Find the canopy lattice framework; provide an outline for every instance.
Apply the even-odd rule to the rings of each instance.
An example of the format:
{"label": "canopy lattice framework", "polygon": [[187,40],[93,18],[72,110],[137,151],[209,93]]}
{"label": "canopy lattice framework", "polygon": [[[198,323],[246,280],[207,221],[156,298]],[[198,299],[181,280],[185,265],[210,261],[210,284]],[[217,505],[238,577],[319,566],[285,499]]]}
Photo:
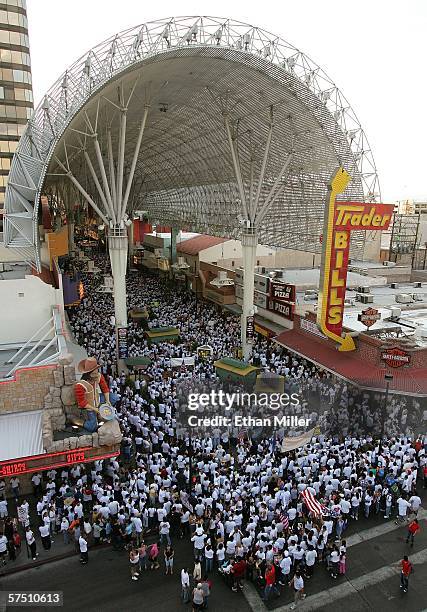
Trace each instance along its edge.
{"label": "canopy lattice framework", "polygon": [[[338,164],[344,166],[353,179],[342,199],[377,201],[380,197],[378,178],[369,144],[357,118],[343,94],[319,66],[292,45],[256,27],[224,19],[205,17],[183,17],[155,21],[124,31],[99,44],[73,64],[48,91],[29,122],[12,162],[5,202],[4,239],[6,246],[18,249],[23,257],[40,268],[37,219],[40,195],[54,184],[73,180],[91,200],[96,210],[111,227],[120,223],[135,210],[145,210],[152,221],[224,236],[239,236],[249,216],[255,223],[260,242],[273,246],[319,251],[327,180]],[[353,257],[362,254],[364,235],[356,232],[353,241]]]}

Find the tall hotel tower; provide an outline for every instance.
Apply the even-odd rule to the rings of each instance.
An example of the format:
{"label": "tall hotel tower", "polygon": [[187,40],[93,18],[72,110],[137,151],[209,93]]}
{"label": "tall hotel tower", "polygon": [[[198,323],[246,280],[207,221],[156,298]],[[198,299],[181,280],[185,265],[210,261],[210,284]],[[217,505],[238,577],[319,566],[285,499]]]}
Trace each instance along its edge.
{"label": "tall hotel tower", "polygon": [[0,231],[2,231],[2,221],[5,193],[11,161],[19,140],[32,113],[33,107],[33,99],[26,4],[26,0],[0,0]]}

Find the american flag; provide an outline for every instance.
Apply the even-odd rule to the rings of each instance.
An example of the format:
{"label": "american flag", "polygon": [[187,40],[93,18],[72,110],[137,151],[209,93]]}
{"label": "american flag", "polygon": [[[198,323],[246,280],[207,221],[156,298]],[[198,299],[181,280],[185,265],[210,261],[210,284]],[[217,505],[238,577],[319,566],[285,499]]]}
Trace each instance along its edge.
{"label": "american flag", "polygon": [[285,530],[289,528],[289,520],[287,512],[283,511],[280,514],[280,520],[282,523]]}
{"label": "american flag", "polygon": [[305,489],[301,493],[304,502],[308,509],[313,515],[318,516],[324,516],[329,514],[327,507],[320,503],[309,490]]}

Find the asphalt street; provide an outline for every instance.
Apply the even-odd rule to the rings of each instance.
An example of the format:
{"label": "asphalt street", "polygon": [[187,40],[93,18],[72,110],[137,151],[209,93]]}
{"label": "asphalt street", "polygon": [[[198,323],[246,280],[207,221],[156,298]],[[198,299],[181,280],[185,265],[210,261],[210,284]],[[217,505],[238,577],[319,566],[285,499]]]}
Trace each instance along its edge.
{"label": "asphalt street", "polygon": [[[322,565],[316,566],[313,578],[306,581],[307,599],[297,608],[302,612],[313,610],[325,611],[333,608],[350,612],[377,610],[391,612],[420,612],[427,609],[427,513],[423,510],[420,516],[421,531],[418,535],[413,548],[405,544],[407,526],[396,527],[393,520],[384,520],[382,514],[350,523],[345,535],[348,543],[346,576],[333,581]],[[180,599],[180,571],[188,562],[192,571],[192,547],[189,541],[173,541],[175,552],[175,572],[173,576],[165,576],[163,564],[158,570],[144,572],[138,581],[131,581],[127,553],[114,551],[110,546],[89,550],[89,564],[81,567],[78,554],[12,573],[0,575],[0,591],[27,590],[61,590],[64,598],[63,610],[96,612],[147,611],[165,612],[190,610],[191,606],[183,604]],[[277,612],[287,612],[294,596],[290,588],[283,588],[279,597],[273,599],[265,606],[253,586],[246,585],[244,593],[233,593],[225,584],[221,576],[215,572],[211,576],[213,586],[208,608],[215,612],[264,612],[268,609]],[[399,571],[396,565],[405,553],[414,561],[415,572],[410,576],[410,588],[406,595],[399,588]],[[64,547],[58,537],[50,550],[51,555],[71,553],[73,546]],[[20,563],[29,564],[23,550],[22,559],[7,565],[4,571],[16,571]],[[424,508],[427,504],[427,490],[420,490]],[[46,561],[45,553],[39,545],[41,562]],[[35,612],[52,609],[42,606],[32,608]],[[8,612],[15,608],[0,606],[0,612]]]}

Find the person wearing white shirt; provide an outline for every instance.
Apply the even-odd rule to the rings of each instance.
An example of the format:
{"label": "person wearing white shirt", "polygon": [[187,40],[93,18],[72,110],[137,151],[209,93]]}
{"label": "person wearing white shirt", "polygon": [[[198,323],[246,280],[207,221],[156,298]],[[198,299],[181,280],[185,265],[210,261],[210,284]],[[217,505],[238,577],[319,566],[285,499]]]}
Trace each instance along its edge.
{"label": "person wearing white shirt", "polygon": [[397,524],[406,520],[407,516],[408,509],[411,508],[411,504],[403,497],[399,497],[397,501],[398,509],[398,516],[396,521],[394,522]]}
{"label": "person wearing white shirt", "polygon": [[196,559],[201,559],[205,543],[206,535],[201,527],[197,527],[196,531],[191,540],[194,544],[194,554]]}
{"label": "person wearing white shirt", "polygon": [[39,527],[39,529],[42,543],[43,547],[45,550],[49,550],[51,547],[50,528],[50,524],[45,524]]}
{"label": "person wearing white shirt", "polygon": [[408,502],[410,503],[411,507],[411,513],[413,513],[416,517],[418,514],[418,512],[421,505],[421,498],[417,495],[413,495],[409,498]]}
{"label": "person wearing white shirt", "polygon": [[187,568],[183,568],[181,571],[181,595],[183,603],[186,604],[189,602],[190,596],[190,579],[189,575],[188,570]]}
{"label": "person wearing white shirt", "polygon": [[6,565],[7,545],[8,541],[6,535],[5,537],[4,533],[0,532],[0,560],[2,565]]}
{"label": "person wearing white shirt", "polygon": [[0,499],[0,519],[2,519],[8,516],[8,509],[7,500],[3,499]]}
{"label": "person wearing white shirt", "polygon": [[64,544],[68,544],[69,542],[69,528],[70,524],[68,520],[65,516],[63,516],[61,521],[60,528],[61,533],[62,531],[63,536]]}
{"label": "person wearing white shirt", "polygon": [[313,574],[314,567],[316,560],[317,556],[317,552],[316,551],[312,545],[309,545],[308,550],[306,550],[305,555],[306,574],[306,578],[311,578]]}
{"label": "person wearing white shirt", "polygon": [[83,564],[87,564],[88,562],[88,546],[86,538],[84,535],[80,535],[78,542],[79,543],[80,555],[80,563]]}

